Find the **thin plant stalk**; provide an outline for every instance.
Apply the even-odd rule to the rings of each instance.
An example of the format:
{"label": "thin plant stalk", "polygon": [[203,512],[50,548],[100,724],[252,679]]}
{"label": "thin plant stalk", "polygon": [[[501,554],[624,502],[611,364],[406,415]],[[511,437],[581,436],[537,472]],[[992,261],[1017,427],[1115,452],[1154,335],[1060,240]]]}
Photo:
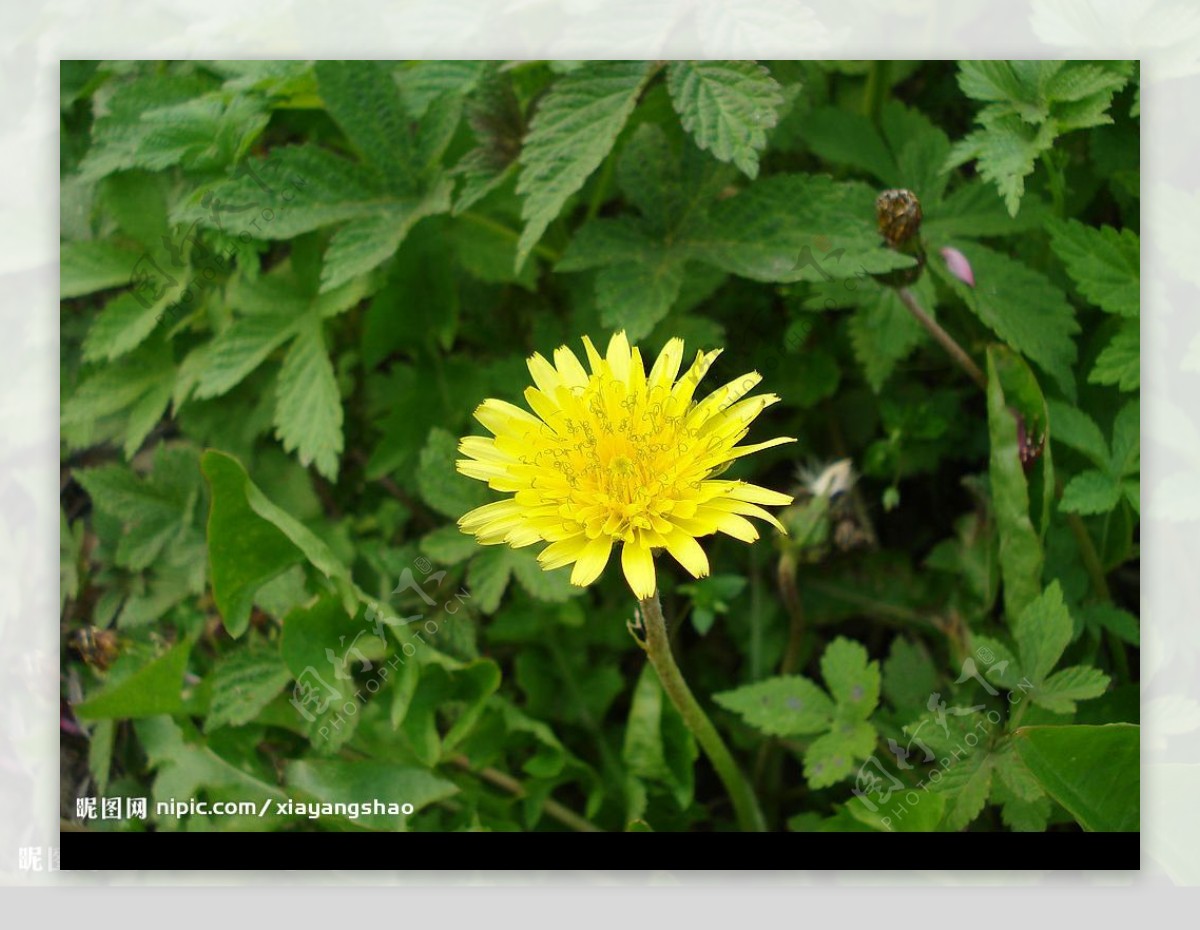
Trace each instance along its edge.
{"label": "thin plant stalk", "polygon": [[765,832],[766,825],[754,792],[714,726],[692,693],[674,659],[659,599],[657,593],[640,601],[645,633],[644,649],[666,693],[712,764],[730,796],[742,832]]}

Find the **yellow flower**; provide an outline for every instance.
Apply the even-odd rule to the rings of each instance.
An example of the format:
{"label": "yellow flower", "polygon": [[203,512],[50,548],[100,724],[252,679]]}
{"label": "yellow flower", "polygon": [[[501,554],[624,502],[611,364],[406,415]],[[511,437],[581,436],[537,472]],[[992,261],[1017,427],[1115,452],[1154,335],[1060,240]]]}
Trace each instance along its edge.
{"label": "yellow flower", "polygon": [[622,543],[622,568],[633,591],[640,600],[656,593],[653,551],[665,548],[694,578],[709,575],[708,559],[695,538],[721,532],[750,543],[759,535],[745,516],[760,517],[784,533],[784,527],[760,505],[786,506],[793,498],[746,482],[714,479],[733,459],[795,439],[784,437],[737,448],[757,414],[780,398],[773,394],[745,397],[761,378],[757,372],[741,376],[695,403],[695,387],[722,350],[700,353],[684,376],[677,379],[683,356],[683,340],[670,339],[647,375],[639,352],[621,331],[612,337],[603,359],[587,337],[583,337],[591,374],[566,345],[554,351],[554,364],[536,353],[527,362],[536,387],[527,388],[524,395],[532,413],[501,400],[487,399],[474,415],[496,438],[469,436],[460,440],[458,471],[514,496],[474,509],[459,519],[460,528],[484,544],[508,544],[516,548],[549,541],[537,558],[546,571],[574,563],[570,582],[583,587],[600,577],[615,543]]}

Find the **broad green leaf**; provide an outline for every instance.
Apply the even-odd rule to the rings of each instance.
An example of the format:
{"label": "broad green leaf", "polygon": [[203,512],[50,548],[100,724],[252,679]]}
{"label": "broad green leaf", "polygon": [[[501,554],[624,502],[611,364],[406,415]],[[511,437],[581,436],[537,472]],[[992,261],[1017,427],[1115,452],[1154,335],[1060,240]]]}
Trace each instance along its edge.
{"label": "broad green leaf", "polygon": [[[364,759],[353,761],[329,760],[296,760],[288,763],[285,772],[285,780],[290,793],[326,803],[350,805],[359,815],[354,818],[342,815],[352,823],[371,829],[392,832],[408,832],[410,818],[403,813],[394,813],[389,805],[411,804],[416,811],[455,795],[459,790],[455,784],[425,769],[397,765],[390,762]],[[373,806],[377,800],[389,808],[383,813],[376,813]]]}
{"label": "broad green leaf", "polygon": [[210,486],[212,502],[207,533],[213,596],[227,631],[236,638],[246,631],[254,597],[259,587],[302,559],[303,554],[280,529],[254,512],[247,498],[248,479],[240,464],[230,457],[210,450],[202,457],[202,468]]}
{"label": "broad green leaf", "polygon": [[795,174],[776,174],[753,183],[742,192],[718,202],[710,211],[707,222],[693,236],[694,257],[737,275],[764,282],[818,281],[884,272],[913,265],[916,259],[880,245],[880,238],[874,224],[874,193],[869,186],[855,182],[835,182],[826,177]]}
{"label": "broad green leaf", "polygon": [[320,539],[296,519],[272,503],[249,479],[242,465],[233,457],[210,449],[201,457],[201,467],[210,486],[212,501],[207,530],[209,557],[214,599],[228,631],[237,638],[246,630],[254,597],[259,588],[294,564],[305,558],[336,584],[347,612],[352,612],[358,601],[357,590],[346,568]]}
{"label": "broad green leaf", "polygon": [[622,758],[631,773],[640,778],[665,784],[681,810],[691,803],[694,787],[693,767],[699,753],[694,738],[675,708],[666,698],[656,673],[650,663],[645,663],[635,688],[625,729]]}
{"label": "broad green leaf", "polygon": [[865,648],[859,643],[844,637],[837,637],[826,649],[822,656],[820,665],[824,681],[841,713],[857,719],[866,719],[876,707],[880,693],[881,679],[878,661],[869,661]]}
{"label": "broad green leaf", "polygon": [[1025,607],[1016,621],[1013,631],[1018,647],[1020,664],[1023,675],[1029,678],[1036,690],[1046,679],[1055,666],[1070,642],[1073,630],[1073,623],[1069,612],[1064,602],[1061,587],[1057,580],[1046,587],[1043,593]]}
{"label": "broad green leaf", "polygon": [[844,809],[857,821],[879,831],[907,833],[922,833],[935,832],[944,814],[946,801],[942,794],[925,791],[921,791],[915,804],[910,805],[903,800],[901,795],[894,795],[891,803],[878,806],[858,796],[852,797]]}
{"label": "broad green leaf", "polygon": [[882,692],[897,711],[904,712],[924,707],[931,693],[937,689],[938,678],[930,657],[923,647],[902,636],[898,636],[892,640],[889,655],[882,665]]}
{"label": "broad green leaf", "polygon": [[1012,737],[1022,758],[1051,797],[1068,810],[1084,830],[1102,832],[1136,832],[1139,828],[1140,771],[1139,766],[1139,727],[1129,724],[1110,724],[1101,726],[1032,726],[1019,728]]}
{"label": "broad green leaf", "polygon": [[181,690],[188,659],[193,643],[192,639],[183,639],[163,654],[120,681],[104,689],[72,709],[80,719],[138,718],[175,713],[182,708]]}
{"label": "broad green leaf", "polygon": [[175,295],[172,291],[165,291],[158,301],[141,300],[133,292],[125,292],[110,300],[94,321],[84,341],[84,358],[88,361],[114,360],[138,347],[155,329]]}
{"label": "broad green leaf", "polygon": [[1075,382],[1072,370],[1077,352],[1073,338],[1080,330],[1074,311],[1061,291],[1044,275],[1011,258],[976,243],[959,243],[960,250],[971,264],[976,282],[973,288],[953,277],[938,260],[928,264],[963,300],[976,315],[1011,347],[1025,356],[1051,375],[1067,397],[1073,399],[1075,395]]}
{"label": "broad green leaf", "polygon": [[1126,317],[1138,317],[1140,308],[1140,274],[1139,241],[1137,235],[1128,229],[1118,231],[1108,226],[1094,228],[1072,219],[1049,224],[1048,228],[1054,250],[1084,297],[1107,312]]}
{"label": "broad green leaf", "polygon": [[820,732],[828,728],[833,718],[834,704],[821,688],[808,679],[800,676],[781,676],[712,695],[713,699],[721,706],[740,715],[748,724],[770,735],[800,735]]}
{"label": "broad green leaf", "polygon": [[519,239],[516,264],[519,268],[572,194],[577,192],[610,151],[651,74],[650,62],[590,62],[557,80],[538,107],[519,158],[521,166],[516,192],[525,196],[521,215],[526,224]]}
{"label": "broad green leaf", "polygon": [[[994,346],[988,349],[988,427],[991,447],[989,465],[989,474],[992,502],[999,533],[999,558],[1004,587],[1005,613],[1011,625],[1040,592],[1044,559],[1041,536],[1031,517],[1030,491],[1019,453],[1017,421],[1013,411],[1015,398],[1006,397],[1006,388],[1002,381],[1002,371],[1010,372],[1008,380],[1032,381],[1032,376],[1019,358],[1004,347]],[[1027,421],[1027,435],[1035,435],[1036,422]],[[1028,404],[1021,404],[1032,415],[1037,412]],[[1049,450],[1043,450],[1043,456],[1049,456]]]}
{"label": "broad green leaf", "polygon": [[870,120],[862,114],[838,107],[828,106],[815,108],[805,115],[801,132],[805,142],[812,151],[827,161],[849,165],[866,171],[888,185],[899,185],[899,171],[892,154]]}
{"label": "broad green leaf", "polygon": [[75,297],[114,287],[128,285],[136,264],[143,253],[138,250],[119,246],[107,240],[90,240],[60,244],[60,300]]}
{"label": "broad green leaf", "polygon": [[296,337],[284,358],[277,382],[278,398],[274,418],[275,434],[287,452],[295,451],[301,465],[314,464],[318,472],[331,480],[336,480],[343,443],[343,412],[336,376],[326,348],[322,322],[316,315],[309,315],[298,324]]}
{"label": "broad green leaf", "polygon": [[1097,603],[1084,606],[1080,611],[1085,622],[1110,631],[1122,640],[1136,646],[1140,645],[1140,625],[1137,617],[1125,610],[1108,603]]}
{"label": "broad green leaf", "polygon": [[757,177],[759,155],[766,145],[766,132],[776,125],[784,98],[781,88],[764,66],[748,61],[675,61],[667,69],[667,84],[675,110],[679,113],[683,127],[691,134],[700,148],[710,151],[719,160],[733,163],[750,178]]}
{"label": "broad green leaf", "polygon": [[209,732],[223,726],[240,726],[249,722],[281,692],[292,677],[291,672],[278,653],[261,650],[230,652],[211,672],[211,682],[213,697],[205,722],[205,730]]}

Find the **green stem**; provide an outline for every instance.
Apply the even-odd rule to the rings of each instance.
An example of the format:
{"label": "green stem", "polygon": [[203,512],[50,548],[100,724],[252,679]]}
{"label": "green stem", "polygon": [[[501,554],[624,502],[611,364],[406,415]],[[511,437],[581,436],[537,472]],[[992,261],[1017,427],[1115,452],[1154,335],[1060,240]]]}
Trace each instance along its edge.
{"label": "green stem", "polygon": [[665,691],[711,762],[732,800],[741,829],[745,832],[765,832],[766,826],[756,798],[748,782],[712,723],[693,695],[674,660],[657,592],[640,603],[646,634],[645,649]]}
{"label": "green stem", "polygon": [[864,115],[871,120],[873,124],[878,125],[883,103],[890,89],[889,75],[890,65],[888,61],[877,61],[872,62],[869,68],[864,93]]}
{"label": "green stem", "polygon": [[[459,215],[459,219],[469,222],[516,242],[520,237],[520,232],[509,227],[491,218],[473,211],[467,211]],[[552,264],[556,264],[561,258],[561,253],[546,244],[540,242],[533,247],[532,252],[546,260]]]}
{"label": "green stem", "polygon": [[1065,177],[1060,167],[1052,155],[1051,151],[1047,150],[1042,153],[1040,158],[1047,171],[1050,190],[1055,215],[1060,218],[1065,217]]}

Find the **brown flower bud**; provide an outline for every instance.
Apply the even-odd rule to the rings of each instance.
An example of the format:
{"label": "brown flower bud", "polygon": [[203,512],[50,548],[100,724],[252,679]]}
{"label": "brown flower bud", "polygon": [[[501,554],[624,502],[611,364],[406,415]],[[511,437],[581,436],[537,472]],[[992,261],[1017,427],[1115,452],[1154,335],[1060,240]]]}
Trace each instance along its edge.
{"label": "brown flower bud", "polygon": [[875,204],[879,230],[889,246],[896,248],[903,246],[919,232],[922,214],[919,200],[912,191],[905,189],[885,190],[878,195]]}

